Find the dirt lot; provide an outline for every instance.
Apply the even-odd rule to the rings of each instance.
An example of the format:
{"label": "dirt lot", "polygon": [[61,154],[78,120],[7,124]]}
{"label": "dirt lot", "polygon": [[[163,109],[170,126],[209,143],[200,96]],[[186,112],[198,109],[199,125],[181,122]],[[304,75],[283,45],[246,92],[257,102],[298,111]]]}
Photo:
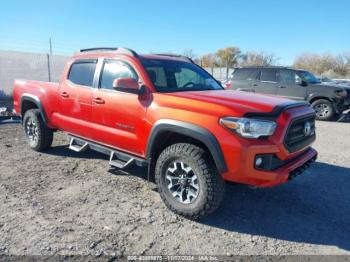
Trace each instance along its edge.
{"label": "dirt lot", "polygon": [[95,256],[106,254],[116,256],[123,255],[159,254],[350,254],[350,123],[327,123],[317,122],[318,139],[315,145],[320,154],[318,161],[306,174],[285,185],[268,189],[255,189],[240,185],[227,185],[226,198],[221,208],[207,219],[197,222],[190,221],[177,216],[166,209],[153,185],[145,180],[146,170],[133,168],[126,173],[110,169],[105,156],[92,152],[78,154],[67,149],[67,141],[65,135],[61,133],[56,134],[53,148],[46,153],[37,153],[29,150],[19,125],[12,124],[0,125],[0,254],[44,255],[61,254],[89,254]]}

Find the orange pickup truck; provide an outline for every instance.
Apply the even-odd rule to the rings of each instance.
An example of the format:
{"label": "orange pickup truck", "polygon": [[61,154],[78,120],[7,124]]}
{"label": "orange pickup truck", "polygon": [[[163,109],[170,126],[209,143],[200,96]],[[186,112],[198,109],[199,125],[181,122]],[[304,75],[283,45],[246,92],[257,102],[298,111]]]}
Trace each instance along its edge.
{"label": "orange pickup truck", "polygon": [[270,96],[226,90],[209,74],[187,57],[172,55],[139,55],[135,51],[124,48],[95,48],[82,50],[69,60],[64,70],[60,83],[16,80],[14,90],[14,108],[22,117],[23,126],[30,147],[37,151],[47,150],[51,145],[55,130],[61,130],[67,133],[70,138],[70,149],[78,152],[91,149],[108,154],[110,158],[110,164],[118,168],[124,168],[132,164],[147,167],[149,180],[155,180],[162,199],[169,208],[179,214],[192,219],[196,219],[206,216],[218,207],[223,198],[225,181],[241,183],[257,186],[274,186],[285,182],[302,172],[317,156],[317,152],[310,146],[315,139],[315,113],[308,104]]}

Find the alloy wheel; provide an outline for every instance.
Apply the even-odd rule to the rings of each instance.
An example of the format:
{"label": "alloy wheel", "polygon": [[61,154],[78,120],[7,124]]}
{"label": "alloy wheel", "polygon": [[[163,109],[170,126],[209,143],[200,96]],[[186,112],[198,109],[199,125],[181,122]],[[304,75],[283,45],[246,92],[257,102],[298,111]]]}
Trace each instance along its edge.
{"label": "alloy wheel", "polygon": [[167,187],[170,193],[173,197],[175,199],[179,202],[183,204],[188,204],[192,203],[197,199],[199,191],[198,177],[197,176],[189,165],[181,161],[174,161],[169,165],[167,170],[165,176]]}

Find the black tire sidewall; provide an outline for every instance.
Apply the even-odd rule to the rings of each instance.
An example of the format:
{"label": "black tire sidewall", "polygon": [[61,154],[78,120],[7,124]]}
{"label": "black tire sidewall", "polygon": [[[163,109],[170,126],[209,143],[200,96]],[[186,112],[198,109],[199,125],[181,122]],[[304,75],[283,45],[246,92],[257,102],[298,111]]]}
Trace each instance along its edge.
{"label": "black tire sidewall", "polygon": [[[178,143],[169,146],[161,153],[157,160],[155,171],[155,178],[159,193],[163,201],[169,209],[178,214],[187,218],[196,220],[204,217],[211,213],[218,208],[223,199],[225,188],[225,182],[217,170],[208,152],[201,148],[192,144],[184,143]],[[166,171],[170,165],[174,160],[178,161],[182,161],[190,166],[197,177],[199,186],[199,190],[197,198],[192,203],[184,204],[176,200],[170,193],[167,187],[165,180]]]}
{"label": "black tire sidewall", "polygon": [[[159,184],[163,195],[170,204],[176,209],[181,210],[185,212],[193,212],[194,210],[198,210],[202,209],[203,205],[205,204],[207,191],[207,186],[203,177],[202,171],[198,164],[189,156],[177,155],[170,156],[170,157],[163,162],[160,167]],[[168,168],[170,164],[175,161],[183,162],[191,167],[193,171],[197,176],[199,186],[198,195],[194,202],[187,204],[183,204],[174,199],[171,195],[167,187],[166,182],[165,175]]]}
{"label": "black tire sidewall", "polygon": [[[34,110],[28,110],[25,114],[23,120],[23,125],[25,133],[26,139],[29,145],[32,149],[37,150],[40,148],[40,145],[42,137],[42,131],[41,124],[38,117],[37,112]],[[33,120],[36,124],[38,128],[38,138],[36,142],[32,140],[28,137],[27,130],[27,124],[29,120]]]}
{"label": "black tire sidewall", "polygon": [[324,117],[318,117],[316,114],[316,119],[319,120],[324,121],[328,121],[332,119],[335,115],[335,111],[331,102],[327,100],[323,99],[322,99],[314,101],[312,104],[311,103],[313,109],[318,105],[322,104],[326,104],[330,109],[330,110],[326,116]]}
{"label": "black tire sidewall", "polygon": [[[39,152],[47,150],[51,145],[53,140],[53,130],[47,127],[43,120],[39,109],[31,109],[27,111],[26,111],[23,118],[23,126],[26,138],[30,147],[34,150]],[[27,123],[31,118],[36,124],[38,128],[38,138],[36,142],[30,140],[27,134],[27,126],[26,128]]]}

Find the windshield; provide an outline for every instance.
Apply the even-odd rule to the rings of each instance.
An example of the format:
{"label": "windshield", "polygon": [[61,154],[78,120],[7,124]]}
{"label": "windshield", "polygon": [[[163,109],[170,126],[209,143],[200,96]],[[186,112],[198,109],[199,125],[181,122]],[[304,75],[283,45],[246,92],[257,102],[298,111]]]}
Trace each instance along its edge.
{"label": "windshield", "polygon": [[301,78],[303,80],[307,82],[308,83],[313,84],[320,83],[322,82],[311,73],[307,71],[299,71],[298,74]]}
{"label": "windshield", "polygon": [[151,80],[156,88],[158,92],[172,92],[189,91],[212,90],[216,90],[223,89],[221,85],[208,73],[200,67],[192,63],[185,62],[172,60],[152,59],[142,59],[141,62],[146,70]]}

